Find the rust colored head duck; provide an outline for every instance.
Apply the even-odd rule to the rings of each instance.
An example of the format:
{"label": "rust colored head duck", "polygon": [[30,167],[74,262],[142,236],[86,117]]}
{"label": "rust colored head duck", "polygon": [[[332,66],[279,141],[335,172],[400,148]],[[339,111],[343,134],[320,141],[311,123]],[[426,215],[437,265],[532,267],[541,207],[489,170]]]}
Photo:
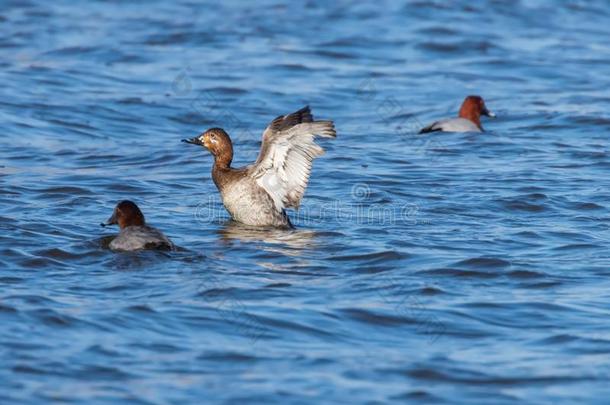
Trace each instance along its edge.
{"label": "rust colored head duck", "polygon": [[295,112],[275,118],[263,132],[260,152],[257,160],[251,165],[240,168],[232,168],[233,146],[229,136],[222,128],[212,128],[191,139],[182,139],[183,142],[203,146],[214,156],[212,178],[221,195],[223,203],[233,220],[247,225],[261,227],[293,227],[284,209],[292,207],[298,209],[308,183],[313,160],[325,151],[315,143],[315,136],[333,138],[337,136],[332,121],[315,121],[308,106],[307,106]]}
{"label": "rust colored head duck", "polygon": [[422,129],[419,133],[426,133],[438,131],[445,132],[484,132],[480,120],[481,116],[495,117],[495,114],[488,110],[482,97],[475,95],[471,95],[466,97],[460,109],[458,118],[453,118],[441,120],[435,122]]}
{"label": "rust colored head duck", "polygon": [[144,216],[139,208],[134,202],[127,200],[123,200],[118,203],[115,208],[112,215],[106,222],[101,224],[101,226],[119,225],[120,233],[110,242],[109,247],[114,250],[125,251],[129,251],[147,249],[172,250],[174,245],[162,232],[155,228],[146,225]]}

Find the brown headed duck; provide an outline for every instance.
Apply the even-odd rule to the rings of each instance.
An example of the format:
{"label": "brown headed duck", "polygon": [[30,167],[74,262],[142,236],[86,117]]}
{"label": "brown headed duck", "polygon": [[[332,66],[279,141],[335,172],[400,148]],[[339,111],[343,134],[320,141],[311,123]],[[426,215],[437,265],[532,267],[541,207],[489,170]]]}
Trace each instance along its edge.
{"label": "brown headed duck", "polygon": [[483,132],[480,120],[481,114],[490,117],[496,117],[493,113],[488,110],[483,99],[479,96],[475,95],[467,96],[461,106],[458,118],[451,118],[437,121],[424,128],[419,132],[420,134],[438,131],[447,132]]}
{"label": "brown headed duck", "polygon": [[334,138],[336,134],[333,121],[315,121],[311,113],[310,108],[307,106],[295,112],[275,118],[263,132],[261,148],[258,158],[253,164],[240,168],[232,168],[233,146],[229,136],[222,128],[211,128],[194,138],[182,140],[184,142],[202,146],[209,150],[214,157],[212,172],[212,178],[220,193],[225,207],[235,221],[254,226],[293,227],[284,209],[291,207],[298,209],[308,183],[313,159],[323,154],[324,150],[314,142],[315,136]]}
{"label": "brown headed duck", "polygon": [[105,223],[101,223],[100,226],[118,225],[120,229],[120,233],[110,242],[109,247],[114,250],[125,251],[130,251],[146,249],[167,250],[173,250],[174,246],[170,240],[158,229],[146,225],[144,217],[137,205],[131,201],[123,200],[116,205],[112,215]]}

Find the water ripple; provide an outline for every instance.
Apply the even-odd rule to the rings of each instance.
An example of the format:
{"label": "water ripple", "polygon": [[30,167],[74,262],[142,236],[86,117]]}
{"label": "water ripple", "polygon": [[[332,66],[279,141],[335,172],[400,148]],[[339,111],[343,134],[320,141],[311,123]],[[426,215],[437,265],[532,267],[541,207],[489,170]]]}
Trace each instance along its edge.
{"label": "water ripple", "polygon": [[[145,403],[302,403],[391,402],[454,403],[591,403],[607,397],[609,338],[608,316],[610,217],[608,61],[609,10],[605,1],[467,2],[416,1],[346,2],[237,2],[149,1],[146,5],[116,1],[81,3],[7,0],[1,9],[0,68],[2,136],[0,140],[0,348],[0,403]],[[334,120],[339,136],[331,142],[321,141],[327,154],[316,161],[299,212],[290,211],[296,231],[254,230],[229,222],[210,174],[213,159],[205,150],[180,143],[210,127],[224,127],[234,140],[235,167],[255,161],[264,127],[275,117],[309,104],[317,118]],[[118,230],[99,226],[120,199],[135,199],[149,223],[165,231],[180,248],[177,252],[113,253],[107,245]],[[484,134],[416,135],[421,127],[440,118],[456,116],[466,94],[481,94],[498,119],[483,118]]]}

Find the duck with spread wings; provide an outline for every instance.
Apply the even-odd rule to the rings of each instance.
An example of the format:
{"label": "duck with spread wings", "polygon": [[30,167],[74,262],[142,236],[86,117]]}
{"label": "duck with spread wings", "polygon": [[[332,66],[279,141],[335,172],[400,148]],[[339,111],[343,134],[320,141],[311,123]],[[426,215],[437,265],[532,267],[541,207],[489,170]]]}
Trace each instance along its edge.
{"label": "duck with spread wings", "polygon": [[315,141],[316,136],[334,138],[336,134],[333,121],[314,119],[308,106],[295,112],[275,118],[267,127],[263,133],[260,153],[256,161],[252,164],[242,168],[232,168],[233,144],[228,134],[222,128],[212,128],[191,139],[184,139],[183,142],[203,146],[214,156],[212,178],[220,193],[225,207],[235,221],[252,226],[293,227],[285,211],[286,207],[298,209],[308,183],[313,160],[325,152]]}

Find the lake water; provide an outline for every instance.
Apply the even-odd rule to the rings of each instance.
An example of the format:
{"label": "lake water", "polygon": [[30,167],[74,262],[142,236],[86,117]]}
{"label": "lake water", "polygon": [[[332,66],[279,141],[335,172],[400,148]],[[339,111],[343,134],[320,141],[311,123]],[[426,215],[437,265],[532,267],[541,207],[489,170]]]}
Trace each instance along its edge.
{"label": "lake water", "polygon": [[[5,403],[254,403],[557,403],[605,403],[610,393],[610,74],[610,10],[606,1],[454,1],[300,2],[204,2],[33,1],[7,0],[0,10],[0,123],[0,402]],[[256,160],[262,131],[271,119],[309,104],[317,118],[335,120],[338,138],[320,141],[327,153],[316,161],[300,212],[290,212],[296,231],[252,231],[229,222],[210,176],[212,159],[203,149],[179,143],[211,126],[222,126],[234,137],[236,167]],[[118,200],[136,200],[151,224],[161,229],[182,249],[177,252],[113,253],[104,247],[115,230],[100,227]],[[482,122],[487,133],[416,135],[417,129],[435,119],[455,115],[464,96],[479,93],[499,118]]]}

